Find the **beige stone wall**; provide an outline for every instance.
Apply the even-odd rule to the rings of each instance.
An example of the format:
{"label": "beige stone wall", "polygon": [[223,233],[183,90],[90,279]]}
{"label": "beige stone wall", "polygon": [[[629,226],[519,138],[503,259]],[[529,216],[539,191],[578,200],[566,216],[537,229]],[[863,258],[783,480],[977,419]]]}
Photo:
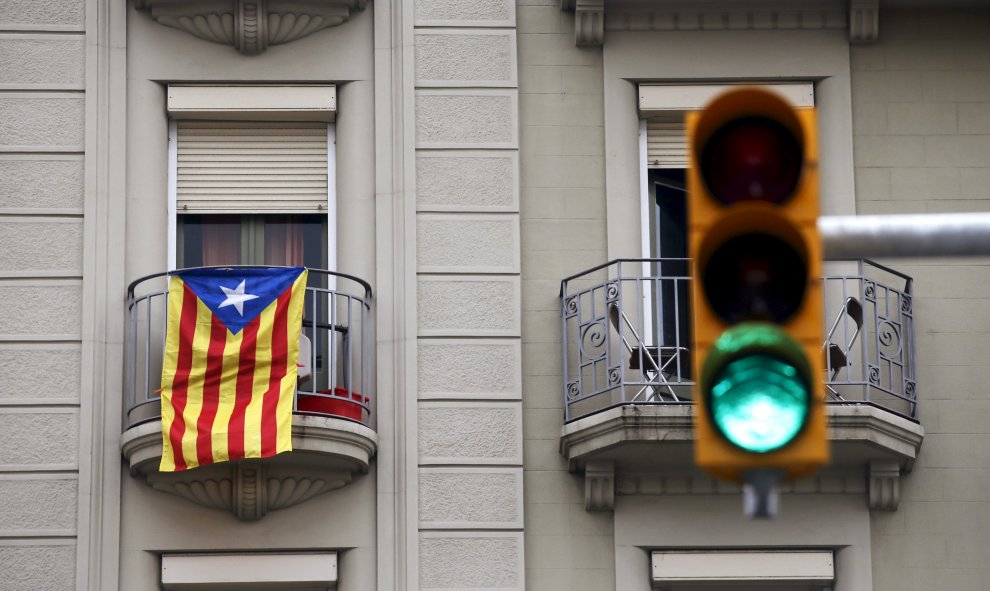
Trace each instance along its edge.
{"label": "beige stone wall", "polygon": [[[985,392],[990,373],[986,358],[990,329],[988,321],[990,272],[986,259],[965,260],[894,261],[890,264],[915,277],[915,324],[921,421],[927,434],[915,469],[901,481],[901,505],[895,513],[872,513],[873,578],[876,591],[927,589],[982,589],[990,579],[990,550],[986,540],[990,517],[990,429],[987,425],[990,405]],[[882,10],[879,43],[851,49],[857,204],[859,214],[988,211],[990,200],[990,11],[904,11]]]}
{"label": "beige stone wall", "polygon": [[416,0],[413,28],[414,52],[416,235],[416,300],[418,399],[416,434],[417,470],[418,581],[409,581],[420,589],[524,589],[522,402],[520,388],[520,286],[518,89],[516,11],[511,0],[470,3],[447,0]]}
{"label": "beige stone wall", "polygon": [[0,434],[0,587],[12,591],[75,589],[77,518],[80,461],[78,455],[82,360],[82,306],[84,175],[85,5],[80,0],[61,0],[43,3],[16,0],[0,3],[0,377]]}
{"label": "beige stone wall", "polygon": [[612,513],[589,513],[584,508],[584,478],[570,473],[558,449],[563,416],[559,280],[606,261],[605,218],[604,122],[601,48],[575,47],[573,13],[561,13],[559,1],[541,0],[519,2],[520,104],[522,250],[523,379],[527,589],[544,591],[588,591],[615,588]]}

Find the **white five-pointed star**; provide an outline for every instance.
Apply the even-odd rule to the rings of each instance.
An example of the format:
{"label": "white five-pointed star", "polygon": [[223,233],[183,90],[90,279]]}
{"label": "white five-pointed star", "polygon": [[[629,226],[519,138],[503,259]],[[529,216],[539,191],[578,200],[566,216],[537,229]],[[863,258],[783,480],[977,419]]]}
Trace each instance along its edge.
{"label": "white five-pointed star", "polygon": [[219,306],[220,309],[227,306],[234,306],[238,313],[243,317],[243,303],[250,300],[256,299],[260,296],[245,293],[245,284],[246,280],[242,280],[236,289],[231,289],[223,286],[219,286],[226,296],[226,298]]}

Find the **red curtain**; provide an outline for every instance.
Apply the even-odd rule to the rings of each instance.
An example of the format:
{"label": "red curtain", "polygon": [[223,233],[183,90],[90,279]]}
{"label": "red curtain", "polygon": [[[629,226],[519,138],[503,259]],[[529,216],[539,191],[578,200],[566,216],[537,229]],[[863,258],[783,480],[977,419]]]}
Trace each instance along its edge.
{"label": "red curtain", "polygon": [[[205,216],[199,224],[202,238],[202,266],[252,264],[259,262],[250,254],[248,260],[242,260],[241,254],[242,234],[242,216]],[[305,225],[298,216],[272,216],[264,220],[264,245],[263,264],[279,266],[304,266],[304,233]]]}
{"label": "red curtain", "polygon": [[234,265],[241,264],[241,227],[240,220],[235,216],[211,216],[208,221],[203,221],[201,225],[203,252],[203,266],[226,265]]}
{"label": "red curtain", "polygon": [[303,232],[303,226],[296,216],[286,216],[282,219],[265,222],[265,249],[264,258],[265,264],[272,265],[299,266],[304,265],[303,251],[304,247]]}

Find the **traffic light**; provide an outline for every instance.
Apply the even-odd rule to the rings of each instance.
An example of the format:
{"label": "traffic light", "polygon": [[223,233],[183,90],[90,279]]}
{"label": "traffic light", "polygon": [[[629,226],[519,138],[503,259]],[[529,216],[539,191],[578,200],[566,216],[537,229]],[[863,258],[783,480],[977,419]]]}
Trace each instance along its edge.
{"label": "traffic light", "polygon": [[689,253],[692,258],[693,345],[696,381],[696,465],[718,478],[739,482],[783,478],[794,479],[809,475],[828,461],[824,392],[821,248],[817,231],[818,203],[818,165],[814,109],[794,108],[773,92],[753,87],[741,87],[718,96],[703,110],[689,114],[686,122],[691,164],[688,176]]}

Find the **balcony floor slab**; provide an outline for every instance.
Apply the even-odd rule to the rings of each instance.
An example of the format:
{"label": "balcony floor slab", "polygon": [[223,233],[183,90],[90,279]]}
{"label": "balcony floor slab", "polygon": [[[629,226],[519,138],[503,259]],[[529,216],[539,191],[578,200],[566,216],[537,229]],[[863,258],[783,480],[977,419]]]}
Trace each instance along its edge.
{"label": "balcony floor slab", "polygon": [[[693,454],[693,428],[694,406],[690,404],[628,404],[615,407],[565,424],[561,432],[560,449],[572,471],[586,474],[588,499],[586,504],[589,508],[608,509],[601,500],[613,497],[602,491],[603,482],[610,487],[632,475],[666,475],[671,479],[681,478],[696,484],[706,477],[695,468]],[[865,480],[870,508],[892,510],[896,508],[900,473],[911,469],[924,437],[924,430],[921,425],[875,406],[831,404],[827,406],[832,460],[822,473]],[[794,491],[818,488],[795,483]],[[844,486],[842,490],[857,491],[861,488]],[[704,489],[720,489],[712,484]],[[721,490],[732,489],[722,484]]]}
{"label": "balcony floor slab", "polygon": [[258,520],[268,512],[299,504],[319,494],[340,488],[351,482],[355,475],[367,473],[378,446],[376,431],[359,423],[332,417],[294,414],[292,425],[292,451],[268,458],[217,463],[179,472],[164,473],[158,470],[163,448],[160,421],[150,421],[128,428],[122,435],[121,450],[134,476],[142,477],[155,489],[177,495],[195,503],[212,508],[231,511],[241,520]]}

